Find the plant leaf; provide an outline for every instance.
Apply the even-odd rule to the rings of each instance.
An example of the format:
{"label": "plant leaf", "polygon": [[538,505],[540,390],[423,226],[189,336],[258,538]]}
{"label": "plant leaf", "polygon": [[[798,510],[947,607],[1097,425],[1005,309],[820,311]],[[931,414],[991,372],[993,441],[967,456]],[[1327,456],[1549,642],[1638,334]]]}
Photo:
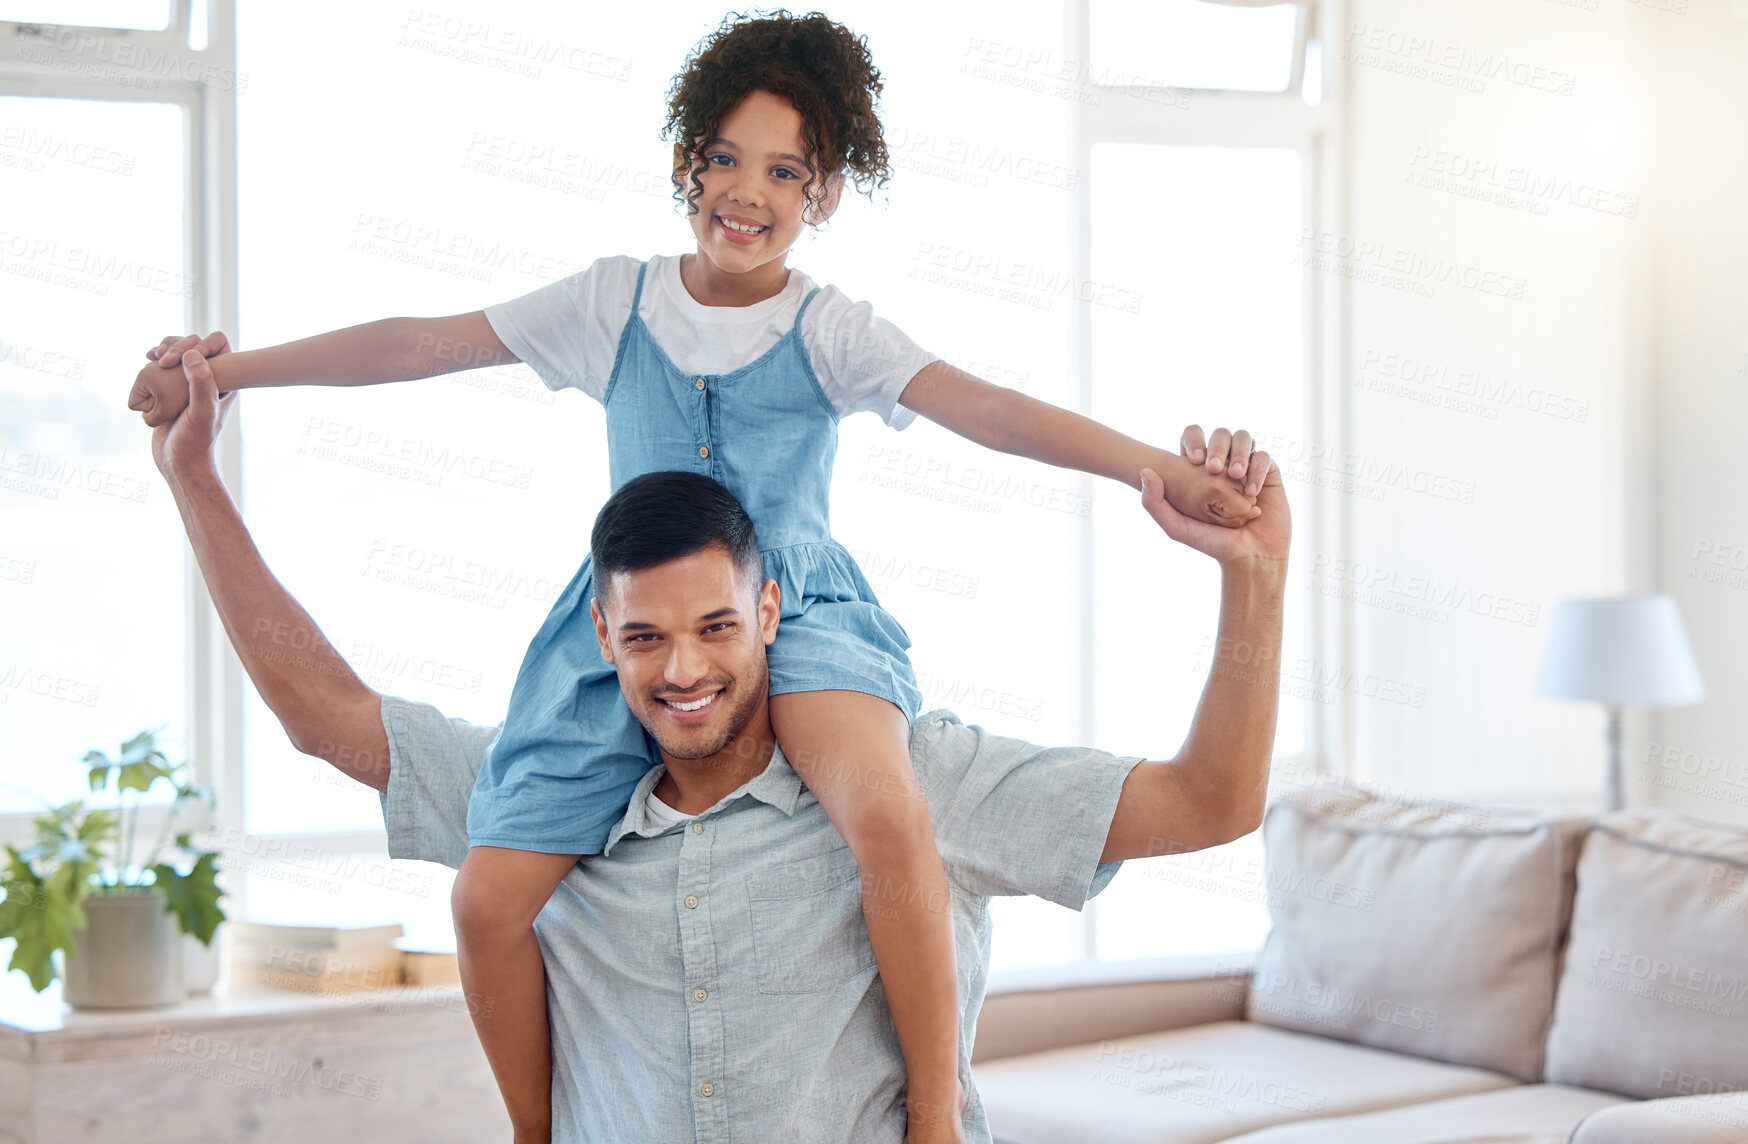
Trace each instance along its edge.
{"label": "plant leaf", "polygon": [[87,813],[81,821],[75,833],[75,837],[88,843],[114,840],[118,836],[119,826],[119,817],[117,811],[106,809],[96,809]]}
{"label": "plant leaf", "polygon": [[152,867],[156,883],[164,889],[168,900],[166,909],[177,916],[183,932],[193,935],[204,944],[209,944],[218,924],[226,918],[218,903],[222,893],[216,885],[215,852],[203,852],[187,874],[181,874],[167,864],[160,863]]}
{"label": "plant leaf", "polygon": [[156,753],[155,733],[151,731],[142,731],[122,744],[120,763],[127,765],[139,762]]}
{"label": "plant leaf", "polygon": [[131,790],[146,791],[157,778],[169,776],[170,768],[150,759],[125,764],[120,768],[117,786],[119,791]]}
{"label": "plant leaf", "polygon": [[12,937],[16,943],[6,968],[24,971],[35,990],[41,992],[55,977],[52,952],[59,949],[70,955],[73,949],[73,930],[85,928],[86,919],[77,903],[56,892],[36,873],[15,848],[6,846],[9,857],[4,886],[7,895],[0,902],[0,937]]}

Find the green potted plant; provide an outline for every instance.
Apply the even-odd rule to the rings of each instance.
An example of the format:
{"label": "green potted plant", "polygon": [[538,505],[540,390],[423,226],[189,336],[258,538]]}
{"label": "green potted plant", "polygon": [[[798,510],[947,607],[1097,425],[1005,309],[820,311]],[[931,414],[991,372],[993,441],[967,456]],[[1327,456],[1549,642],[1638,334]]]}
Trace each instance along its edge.
{"label": "green potted plant", "polygon": [[[35,819],[36,841],[21,849],[8,844],[0,913],[0,938],[16,939],[7,969],[23,970],[39,992],[57,976],[55,953],[59,953],[65,1000],[79,1007],[118,1007],[172,1003],[184,996],[183,933],[208,946],[223,915],[215,880],[217,852],[197,849],[189,832],[171,833],[183,805],[196,801],[211,805],[210,791],[185,777],[187,763],[171,765],[157,745],[154,732],[144,731],[123,743],[116,758],[93,749],[83,759],[92,793],[114,789],[120,809],[88,808],[82,799],[56,807]],[[144,797],[161,781],[175,792],[157,839],[136,861],[139,811]]]}

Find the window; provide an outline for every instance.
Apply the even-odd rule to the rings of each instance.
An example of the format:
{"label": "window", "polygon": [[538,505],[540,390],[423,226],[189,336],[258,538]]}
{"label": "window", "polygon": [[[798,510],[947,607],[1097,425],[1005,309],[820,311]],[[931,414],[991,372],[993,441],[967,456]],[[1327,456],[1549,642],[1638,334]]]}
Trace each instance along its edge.
{"label": "window", "polygon": [[[125,53],[98,28],[0,24],[12,49],[0,70],[0,174],[8,210],[0,235],[0,308],[9,320],[0,340],[0,590],[6,637],[0,665],[0,723],[16,763],[0,792],[0,838],[15,843],[31,836],[31,814],[87,793],[80,759],[92,747],[111,752],[141,728],[153,728],[171,757],[191,760],[210,782],[218,771],[199,680],[208,660],[198,645],[204,618],[186,575],[176,515],[149,457],[149,438],[123,404],[145,344],[164,333],[214,318],[209,236],[185,227],[188,206],[209,191],[210,98],[228,79],[217,53],[190,48],[187,13],[173,19],[162,2],[154,5],[5,5],[4,18],[84,19],[134,27]],[[139,829],[153,833],[162,826],[161,812],[147,806]]]}
{"label": "window", "polygon": [[47,24],[68,27],[83,26],[92,29],[121,29],[164,30],[170,25],[170,6],[167,0],[9,0],[0,5],[0,21]]}
{"label": "window", "polygon": [[1090,0],[1091,61],[1095,83],[1119,87],[1135,85],[1285,93],[1292,83],[1300,8],[1291,2],[1262,7],[1238,6],[1206,0]]}
{"label": "window", "polygon": [[[1303,212],[1301,155],[1289,149],[1094,142],[1091,183],[1092,279],[1101,283],[1146,283],[1133,308],[1094,305],[1092,317],[1092,417],[1165,428],[1220,418],[1227,426],[1294,427],[1306,418],[1301,269],[1284,257],[1299,241]],[[1190,724],[1213,651],[1211,618],[1219,609],[1219,585],[1209,562],[1162,541],[1156,529],[1139,527],[1131,491],[1104,484],[1097,490],[1093,526],[1094,741],[1166,755],[1176,750]],[[1305,740],[1303,705],[1286,702],[1277,729],[1277,752],[1298,755]],[[1303,649],[1287,646],[1286,660]]]}
{"label": "window", "polygon": [[182,210],[183,131],[181,109],[173,104],[0,96],[0,176],[6,184],[7,216],[0,251],[0,312],[28,319],[8,321],[0,340],[0,390],[5,393],[0,438],[0,610],[5,613],[5,650],[0,661],[0,720],[13,764],[0,794],[0,813],[26,813],[82,797],[88,789],[79,759],[94,746],[110,751],[140,729],[164,727],[160,738],[181,748],[186,739],[186,602],[178,518],[148,453],[148,439],[124,408],[127,386],[141,364],[143,330],[177,330],[187,321]]}
{"label": "window", "polygon": [[[1089,288],[1074,337],[1085,387],[1077,405],[1107,424],[1153,426],[1169,447],[1184,424],[1250,426],[1268,441],[1300,441],[1314,413],[1314,345],[1321,284],[1306,276],[1293,257],[1303,228],[1316,223],[1330,120],[1317,71],[1315,17],[1292,5],[1256,9],[1185,0],[1143,4],[1089,0],[1081,10],[1089,86],[1075,93],[1075,161],[1090,173],[1075,201],[1080,257]],[[1168,758],[1184,740],[1210,664],[1219,594],[1212,568],[1138,524],[1133,492],[1102,482],[1089,488],[1092,511],[1081,535],[1084,639],[1079,646],[1086,698],[1077,732],[1083,740],[1122,751]],[[1048,964],[1068,949],[1104,959],[1255,948],[1268,929],[1260,837],[1255,834],[1226,846],[1194,854],[1135,862],[1079,918],[1038,900],[1003,901],[997,931],[1025,933],[1025,943],[996,942],[993,965]],[[1275,760],[1314,765],[1339,713],[1313,702],[1287,672],[1283,679]],[[1301,567],[1322,508],[1302,485],[1293,484],[1294,567]],[[1303,608],[1289,609],[1282,663],[1308,664],[1315,632]]]}

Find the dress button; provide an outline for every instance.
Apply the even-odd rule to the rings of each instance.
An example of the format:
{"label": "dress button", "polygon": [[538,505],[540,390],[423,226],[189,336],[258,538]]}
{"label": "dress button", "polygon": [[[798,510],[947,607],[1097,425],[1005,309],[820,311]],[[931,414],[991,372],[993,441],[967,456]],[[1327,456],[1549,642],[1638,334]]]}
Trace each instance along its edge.
{"label": "dress button", "polygon": [[700,458],[708,458],[710,454],[710,449],[706,446],[700,446],[698,453]]}
{"label": "dress button", "polygon": [[694,821],[691,826],[692,832],[696,834],[702,834],[704,831],[704,825],[700,822]]}
{"label": "dress button", "polygon": [[700,377],[695,380],[695,388],[700,391],[704,390],[706,387],[706,379]]}
{"label": "dress button", "polygon": [[703,1083],[700,1088],[701,1095],[705,1097],[709,1097],[713,1095],[714,1091],[714,1085],[710,1083]]}
{"label": "dress button", "polygon": [[707,992],[704,988],[699,988],[694,990],[694,998],[696,1002],[702,1002],[706,1000],[707,996]]}
{"label": "dress button", "polygon": [[684,900],[684,905],[689,909],[695,909],[699,902],[698,897],[689,895]]}

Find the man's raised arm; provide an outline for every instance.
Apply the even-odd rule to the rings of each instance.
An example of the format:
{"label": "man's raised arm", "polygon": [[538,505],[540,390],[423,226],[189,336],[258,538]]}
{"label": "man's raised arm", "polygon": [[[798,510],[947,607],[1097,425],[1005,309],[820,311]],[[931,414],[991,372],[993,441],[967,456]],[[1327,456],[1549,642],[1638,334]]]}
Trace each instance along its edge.
{"label": "man's raised arm", "polygon": [[171,490],[215,607],[248,675],[299,751],[322,758],[347,775],[380,791],[387,790],[389,771],[388,742],[381,715],[381,695],[362,682],[321,633],[316,624],[266,567],[216,470],[212,445],[237,393],[219,401],[210,367],[197,352],[182,358],[190,389],[189,406],[171,422],[153,429],[153,457]]}
{"label": "man's raised arm", "polygon": [[1128,774],[1110,827],[1101,861],[1186,852],[1229,842],[1255,830],[1262,820],[1278,709],[1278,691],[1290,518],[1279,472],[1260,451],[1249,460],[1253,466],[1266,466],[1266,479],[1257,499],[1262,513],[1240,529],[1219,528],[1180,516],[1166,503],[1158,476],[1149,473],[1142,492],[1143,505],[1170,537],[1214,557],[1221,565],[1222,595],[1215,657],[1186,742],[1172,761],[1139,763]]}

